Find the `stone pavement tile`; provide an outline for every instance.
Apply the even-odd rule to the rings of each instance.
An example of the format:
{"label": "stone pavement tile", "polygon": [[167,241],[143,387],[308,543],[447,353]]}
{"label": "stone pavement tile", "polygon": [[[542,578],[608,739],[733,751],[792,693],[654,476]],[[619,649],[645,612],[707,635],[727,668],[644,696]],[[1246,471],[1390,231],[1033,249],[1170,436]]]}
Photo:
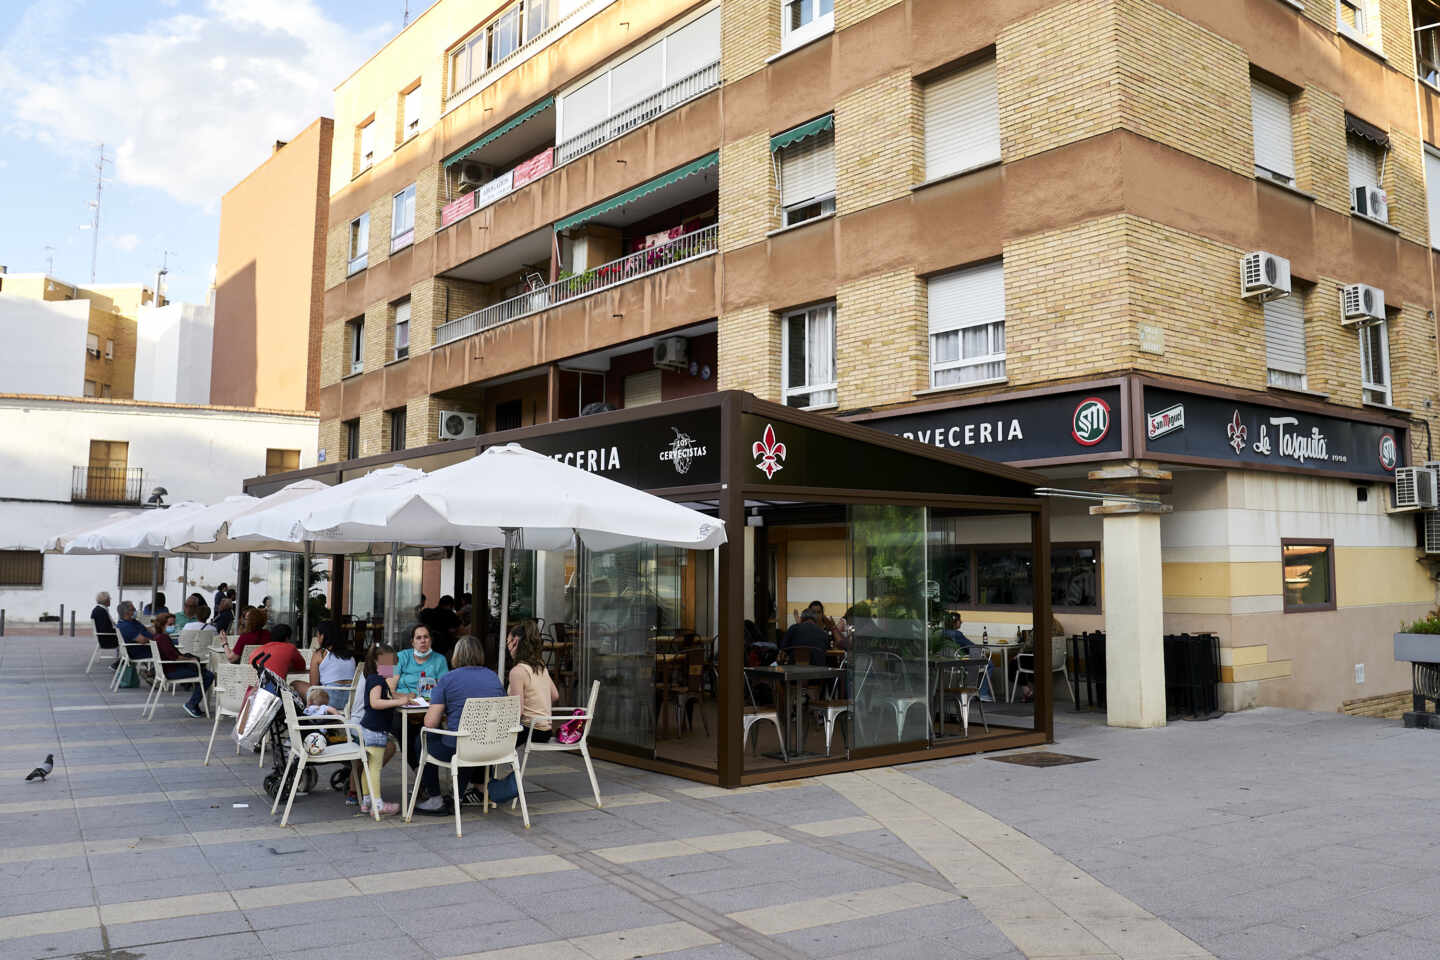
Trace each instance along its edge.
{"label": "stone pavement tile", "polygon": [[66,958],[75,957],[89,960],[92,956],[98,958],[104,957],[101,933],[97,923],[85,928],[60,932],[54,932],[0,940],[0,954],[8,958]]}
{"label": "stone pavement tile", "polygon": [[695,947],[713,945],[719,942],[715,937],[687,923],[671,921],[652,925],[628,928],[609,933],[571,937],[571,943],[596,960],[622,960]]}
{"label": "stone pavement tile", "polygon": [[[107,923],[107,937],[112,948],[132,947],[141,944],[188,940],[196,944],[211,936],[252,931],[246,918],[236,911],[228,913],[212,913],[126,923]],[[197,955],[205,952],[197,947]]]}
{"label": "stone pavement tile", "polygon": [[1131,960],[1192,957],[1209,958],[1209,954],[1202,946],[1172,928],[1162,920],[1155,918],[1132,918],[1119,919],[1088,919],[1084,921],[1085,928],[1102,941],[1110,950]]}
{"label": "stone pavement tile", "polygon": [[688,874],[705,873],[719,869],[734,863],[719,854],[703,853],[693,853],[689,855],[678,855],[635,862],[626,865],[627,870],[642,877],[648,878],[663,885],[669,880]]}
{"label": "stone pavement tile", "polygon": [[258,936],[265,949],[275,953],[309,949],[322,953],[344,954],[346,945],[395,937],[399,933],[393,920],[385,915],[376,913],[369,915],[335,917],[311,922],[272,927],[258,931]]}
{"label": "stone pavement tile", "polygon": [[101,904],[114,904],[144,899],[152,900],[203,893],[217,893],[225,891],[224,884],[218,875],[193,874],[181,877],[159,878],[139,884],[118,881],[94,884],[95,900]]}
{"label": "stone pavement tile", "polygon": [[[237,910],[236,903],[228,892],[213,892],[170,895],[147,899],[136,899],[102,904],[100,908],[100,920],[106,925],[127,924],[158,920],[196,916],[213,913],[229,913]],[[134,893],[142,893],[144,888],[138,888]]]}
{"label": "stone pavement tile", "polygon": [[535,900],[527,904],[515,904],[527,915],[552,930],[560,937],[572,937],[601,932],[608,932],[629,927],[654,925],[673,919],[670,915],[627,892],[607,883],[568,891],[564,894]]}
{"label": "stone pavement tile", "polygon": [[1435,891],[1440,883],[1440,874],[1421,874],[1392,885],[1356,896],[1352,902],[1359,908],[1375,907],[1417,918],[1435,915],[1437,909]]}
{"label": "stone pavement tile", "polygon": [[1074,921],[1067,918],[1029,918],[1025,919],[999,919],[994,925],[1028,957],[1059,957],[1079,955],[1103,955],[1111,951],[1107,945]]}
{"label": "stone pavement tile", "polygon": [[[723,895],[728,892],[757,905],[769,902],[788,902],[813,896],[823,896],[895,884],[897,877],[885,871],[855,864],[847,864],[842,870],[806,875],[802,879],[794,876],[777,878],[763,865],[759,867],[728,867],[697,874],[684,874],[666,878],[662,883],[667,888],[726,913],[738,909],[733,898]],[[754,891],[747,897],[745,890]]]}
{"label": "stone pavement tile", "polygon": [[1348,942],[1315,952],[1314,956],[1326,960],[1407,960],[1434,960],[1437,952],[1435,941],[1411,938],[1393,931],[1385,931],[1354,939]]}
{"label": "stone pavement tile", "polygon": [[1277,923],[1261,923],[1206,940],[1205,946],[1221,960],[1252,960],[1263,957],[1267,960],[1284,960],[1321,951],[1336,944],[1335,939],[1318,934],[1300,930]]}
{"label": "stone pavement tile", "polygon": [[348,898],[305,902],[290,902],[268,907],[245,907],[241,911],[253,930],[260,931],[302,924],[324,925],[329,924],[338,924],[353,918],[384,915],[382,897],[353,896]]}
{"label": "stone pavement tile", "polygon": [[[1324,906],[1302,912],[1277,915],[1276,922],[1326,938],[1338,943],[1384,930],[1394,929],[1409,936],[1415,936],[1405,928],[1410,918],[1403,914],[1370,906],[1360,907],[1343,898]],[[1440,923],[1434,923],[1434,929],[1440,932]]]}
{"label": "stone pavement tile", "polygon": [[6,895],[0,896],[0,918],[15,916],[43,911],[61,910],[85,907],[93,904],[94,898],[88,880],[81,879],[68,886],[37,892],[21,885],[7,885],[3,887]]}
{"label": "stone pavement tile", "polygon": [[[425,952],[409,937],[392,937],[379,940],[371,940],[348,944],[343,951],[337,951],[336,955],[348,960],[403,960],[426,956]],[[271,954],[276,960],[316,960],[318,954],[313,948],[294,951],[275,952]]]}
{"label": "stone pavement tile", "polygon": [[665,960],[752,960],[752,955],[738,948],[725,943],[714,944],[664,953]]}
{"label": "stone pavement tile", "polygon": [[467,911],[466,926],[453,921],[437,924],[433,915],[426,917],[427,932],[410,931],[422,948],[435,957],[447,958],[551,941],[557,937],[556,933],[537,921],[527,917],[522,919],[492,919],[489,912],[490,904],[477,904],[472,911]]}
{"label": "stone pavement tile", "polygon": [[96,883],[128,880],[139,882],[198,873],[209,874],[215,872],[215,867],[197,847],[163,847],[155,850],[118,853],[89,858],[89,869]]}
{"label": "stone pavement tile", "polygon": [[831,957],[847,953],[886,946],[897,941],[909,939],[916,931],[912,930],[907,934],[898,933],[893,926],[874,922],[874,918],[854,918],[809,928],[773,934],[773,939],[812,957]]}

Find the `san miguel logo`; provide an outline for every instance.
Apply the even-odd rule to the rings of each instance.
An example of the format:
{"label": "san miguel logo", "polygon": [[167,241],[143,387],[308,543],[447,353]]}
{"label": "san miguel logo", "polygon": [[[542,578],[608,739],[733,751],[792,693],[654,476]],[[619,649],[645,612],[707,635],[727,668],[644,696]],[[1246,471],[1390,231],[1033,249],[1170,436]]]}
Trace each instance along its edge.
{"label": "san miguel logo", "polygon": [[1102,399],[1095,397],[1090,397],[1081,401],[1074,410],[1072,417],[1072,436],[1076,442],[1084,446],[1093,446],[1101,442],[1108,433],[1111,421],[1111,413],[1109,405]]}
{"label": "san miguel logo", "polygon": [[1380,438],[1378,445],[1378,458],[1381,465],[1386,471],[1394,471],[1398,462],[1398,448],[1393,434],[1385,433]]}
{"label": "san miguel logo", "polygon": [[675,435],[668,448],[660,452],[659,457],[660,462],[670,462],[678,474],[683,475],[688,473],[695,458],[705,456],[708,450],[705,446],[696,444],[693,438],[672,426],[671,429]]}
{"label": "san miguel logo", "polygon": [[775,473],[784,468],[781,462],[786,458],[786,446],[777,440],[772,425],[768,423],[763,434],[762,440],[755,442],[752,446],[752,456],[757,459],[755,466],[767,475],[767,479],[771,479]]}

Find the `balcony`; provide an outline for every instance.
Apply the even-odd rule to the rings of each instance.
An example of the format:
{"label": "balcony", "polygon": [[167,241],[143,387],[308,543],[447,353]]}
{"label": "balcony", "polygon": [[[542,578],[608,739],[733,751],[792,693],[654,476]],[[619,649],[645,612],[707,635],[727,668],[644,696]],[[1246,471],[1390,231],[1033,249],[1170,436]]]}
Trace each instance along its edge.
{"label": "balcony", "polygon": [[578,299],[713,253],[718,247],[718,224],[710,225],[546,285],[540,285],[523,294],[488,306],[438,326],[435,331],[435,346],[441,346],[492,329],[572,300]]}
{"label": "balcony", "polygon": [[638,127],[647,123],[720,85],[720,62],[716,60],[700,69],[559,144],[555,150],[555,166],[561,165],[586,154]]}
{"label": "balcony", "polygon": [[101,504],[140,505],[143,483],[143,469],[138,467],[94,467],[77,465],[72,468],[71,502]]}

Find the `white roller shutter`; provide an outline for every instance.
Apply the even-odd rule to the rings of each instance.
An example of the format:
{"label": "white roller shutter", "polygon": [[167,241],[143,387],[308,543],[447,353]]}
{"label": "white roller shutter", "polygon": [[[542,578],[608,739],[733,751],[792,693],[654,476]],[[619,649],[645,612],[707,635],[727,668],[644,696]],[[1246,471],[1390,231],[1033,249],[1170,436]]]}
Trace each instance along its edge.
{"label": "white roller shutter", "polygon": [[1293,181],[1295,174],[1293,155],[1293,139],[1290,100],[1286,94],[1264,84],[1252,81],[1252,112],[1254,135],[1254,160],[1256,167],[1280,176],[1289,181]]}
{"label": "white roller shutter", "polygon": [[1301,376],[1306,373],[1306,361],[1303,299],[1298,293],[1265,302],[1264,311],[1267,368]]}
{"label": "white roller shutter", "polygon": [[664,45],[658,42],[614,67],[611,73],[610,106],[609,114],[613,115],[642,99],[660,90],[663,85],[664,65]]}
{"label": "white roller shutter", "polygon": [[1427,202],[1430,228],[1430,242],[1432,247],[1440,248],[1440,156],[1436,156],[1427,146],[1424,154],[1427,192]]}
{"label": "white roller shutter", "polygon": [[720,12],[717,8],[671,34],[665,40],[666,46],[665,85],[674,83],[710,64],[720,59]]}
{"label": "white roller shutter", "polygon": [[1351,189],[1362,186],[1376,188],[1380,186],[1379,173],[1378,148],[1367,141],[1350,134],[1347,138],[1347,162]]}
{"label": "white roller shutter", "polygon": [[929,333],[934,334],[1005,320],[1003,262],[997,262],[955,271],[931,278],[928,284]]}
{"label": "white roller shutter", "polygon": [[560,98],[562,128],[559,139],[561,143],[574,137],[607,119],[609,115],[609,88],[610,76],[608,72]]}
{"label": "white roller shutter", "polygon": [[924,91],[926,176],[928,180],[1001,159],[998,115],[998,98],[994,61],[990,60],[927,85]]}
{"label": "white roller shutter", "polygon": [[835,182],[833,135],[827,132],[803,140],[782,150],[780,156],[781,178],[781,204],[786,207],[834,194]]}

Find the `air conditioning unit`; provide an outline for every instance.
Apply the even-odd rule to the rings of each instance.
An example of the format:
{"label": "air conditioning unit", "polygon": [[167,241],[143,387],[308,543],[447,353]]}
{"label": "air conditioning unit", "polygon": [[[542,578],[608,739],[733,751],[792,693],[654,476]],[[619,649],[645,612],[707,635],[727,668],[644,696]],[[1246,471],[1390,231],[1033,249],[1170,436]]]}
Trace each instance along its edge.
{"label": "air conditioning unit", "polygon": [[453,411],[441,411],[439,419],[439,439],[443,440],[462,439],[476,436],[477,430],[477,415]]}
{"label": "air conditioning unit", "polygon": [[1353,188],[1352,197],[1352,204],[1354,211],[1364,216],[1379,220],[1388,222],[1388,207],[1387,196],[1384,190],[1376,187],[1361,186]]}
{"label": "air conditioning unit", "polygon": [[1432,467],[1396,467],[1393,491],[1393,506],[1397,509],[1423,509],[1432,510],[1440,505],[1437,488],[1437,471]]}
{"label": "air conditioning unit", "polygon": [[476,162],[463,162],[460,166],[458,177],[458,188],[460,192],[466,192],[476,189],[491,178],[490,166]]}
{"label": "air conditioning unit", "polygon": [[99,348],[91,347],[86,347],[86,353],[92,357],[98,359],[101,355]]}
{"label": "air conditioning unit", "polygon": [[1286,296],[1291,293],[1290,263],[1287,259],[1262,251],[1246,253],[1242,259],[1242,298],[1259,297],[1264,300]]}
{"label": "air conditioning unit", "polygon": [[669,337],[657,341],[652,350],[652,365],[658,369],[683,370],[688,369],[688,340],[684,337]]}
{"label": "air conditioning unit", "polygon": [[1384,290],[1365,284],[1349,284],[1344,287],[1342,293],[1342,324],[1349,326],[1366,326],[1385,319],[1385,307]]}
{"label": "air conditioning unit", "polygon": [[1428,511],[1423,514],[1423,529],[1422,550],[1427,555],[1440,555],[1440,512]]}

